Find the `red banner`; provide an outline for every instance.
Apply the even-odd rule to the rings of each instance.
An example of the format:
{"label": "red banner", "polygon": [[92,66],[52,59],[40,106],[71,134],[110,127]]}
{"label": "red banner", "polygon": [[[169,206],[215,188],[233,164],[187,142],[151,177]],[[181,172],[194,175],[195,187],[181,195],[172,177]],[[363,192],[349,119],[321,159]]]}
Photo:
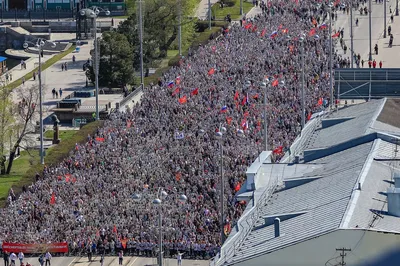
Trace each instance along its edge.
{"label": "red banner", "polygon": [[41,253],[49,252],[54,253],[67,253],[68,251],[68,244],[65,242],[58,243],[38,244],[25,244],[13,243],[3,242],[2,249],[3,247],[3,251],[10,252],[18,253],[21,252],[28,254]]}

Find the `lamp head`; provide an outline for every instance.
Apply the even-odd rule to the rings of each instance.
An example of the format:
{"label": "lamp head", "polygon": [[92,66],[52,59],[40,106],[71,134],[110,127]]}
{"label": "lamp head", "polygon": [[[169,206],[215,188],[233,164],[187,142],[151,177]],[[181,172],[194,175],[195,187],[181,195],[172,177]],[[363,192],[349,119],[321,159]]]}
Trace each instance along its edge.
{"label": "lamp head", "polygon": [[23,42],[23,48],[26,49],[29,47],[29,44],[25,42],[24,44]]}
{"label": "lamp head", "polygon": [[251,86],[251,81],[247,80],[245,82],[245,87],[247,87],[247,88]]}
{"label": "lamp head", "polygon": [[83,9],[79,12],[81,16],[85,16],[86,13],[84,9]]}
{"label": "lamp head", "polygon": [[162,190],[161,193],[161,198],[164,199],[168,196],[168,193],[164,190]]}
{"label": "lamp head", "polygon": [[42,40],[40,40],[39,43],[40,46],[42,46],[46,43]]}
{"label": "lamp head", "polygon": [[136,193],[135,192],[132,196],[132,199],[135,201],[139,201],[141,199],[141,195]]}
{"label": "lamp head", "polygon": [[226,133],[227,129],[226,128],[222,126],[221,128],[220,126],[220,131],[222,134]]}
{"label": "lamp head", "polygon": [[109,16],[110,15],[110,11],[108,10],[106,10],[105,13],[106,16]]}
{"label": "lamp head", "polygon": [[56,48],[56,46],[57,46],[55,42],[53,42],[49,41],[50,45],[51,43],[51,48]]}
{"label": "lamp head", "polygon": [[238,129],[237,132],[238,135],[240,136],[244,136],[244,131],[242,129]]}
{"label": "lamp head", "polygon": [[157,198],[153,200],[153,204],[157,206],[157,205],[161,205],[162,201],[159,199]]}
{"label": "lamp head", "polygon": [[219,132],[216,132],[215,136],[216,134],[216,138],[222,138],[223,135],[222,132],[218,131]]}
{"label": "lamp head", "polygon": [[267,87],[267,83],[265,82],[261,82],[260,85],[261,88],[265,89]]}
{"label": "lamp head", "polygon": [[97,7],[94,11],[94,12],[97,16],[100,12],[100,11]]}
{"label": "lamp head", "polygon": [[182,194],[181,196],[180,194],[179,200],[182,204],[183,203],[187,201],[187,199],[186,195]]}
{"label": "lamp head", "polygon": [[279,83],[279,86],[283,87],[284,85],[285,87],[285,83],[282,79]]}

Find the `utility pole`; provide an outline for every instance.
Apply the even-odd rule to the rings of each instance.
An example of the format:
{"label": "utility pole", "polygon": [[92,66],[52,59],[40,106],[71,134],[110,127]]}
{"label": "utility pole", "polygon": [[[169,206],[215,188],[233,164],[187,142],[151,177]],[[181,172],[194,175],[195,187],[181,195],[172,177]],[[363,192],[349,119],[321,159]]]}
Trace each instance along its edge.
{"label": "utility pole", "polygon": [[339,265],[343,266],[346,265],[345,258],[345,256],[348,254],[344,252],[349,251],[351,251],[351,249],[344,248],[340,248],[338,249],[337,247],[336,251],[341,251],[340,257],[341,255],[341,261]]}

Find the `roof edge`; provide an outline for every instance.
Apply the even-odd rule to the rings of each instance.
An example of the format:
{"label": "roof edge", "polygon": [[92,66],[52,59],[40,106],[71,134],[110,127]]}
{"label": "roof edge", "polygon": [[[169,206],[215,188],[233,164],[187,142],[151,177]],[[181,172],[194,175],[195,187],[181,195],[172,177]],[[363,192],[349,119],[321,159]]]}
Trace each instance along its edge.
{"label": "roof edge", "polygon": [[366,178],[374,160],[374,158],[378,150],[379,145],[381,141],[380,139],[375,139],[374,143],[368,156],[358,177],[354,188],[344,214],[342,218],[342,220],[339,226],[339,228],[344,228],[344,229],[348,228],[348,225],[352,217],[357,204],[361,189],[364,182]]}
{"label": "roof edge", "polygon": [[378,133],[374,132],[355,138],[349,140],[329,147],[313,149],[305,150],[304,149],[303,153],[304,159],[303,157],[304,163],[305,163],[318,159],[334,154],[353,147],[375,140],[378,136]]}
{"label": "roof edge", "polygon": [[373,128],[373,126],[375,122],[381,113],[386,103],[387,99],[386,97],[382,99],[382,102],[378,109],[375,112],[375,113],[368,126],[365,133],[369,130],[367,129]]}

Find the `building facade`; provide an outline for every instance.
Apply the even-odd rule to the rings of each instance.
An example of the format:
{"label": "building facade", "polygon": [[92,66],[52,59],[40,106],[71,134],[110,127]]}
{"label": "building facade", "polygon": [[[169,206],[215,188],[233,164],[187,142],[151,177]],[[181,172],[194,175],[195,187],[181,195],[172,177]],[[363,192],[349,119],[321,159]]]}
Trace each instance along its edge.
{"label": "building facade", "polygon": [[72,10],[77,7],[83,7],[98,6],[110,10],[125,10],[125,0],[98,0],[94,1],[88,0],[0,0],[1,9],[6,11],[18,9],[19,10],[59,10]]}

